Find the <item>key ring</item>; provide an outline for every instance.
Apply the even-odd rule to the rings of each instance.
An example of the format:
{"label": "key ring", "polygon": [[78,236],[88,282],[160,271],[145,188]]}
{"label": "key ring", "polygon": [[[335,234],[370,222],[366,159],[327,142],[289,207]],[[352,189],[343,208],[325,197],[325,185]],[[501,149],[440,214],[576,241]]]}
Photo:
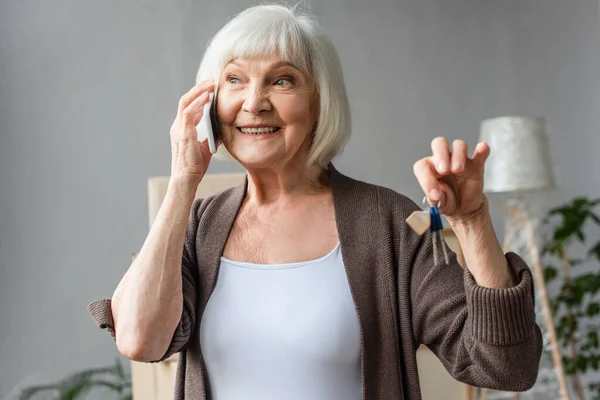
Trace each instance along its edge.
{"label": "key ring", "polygon": [[424,206],[426,210],[427,209],[431,207],[436,207],[439,209],[440,206],[441,208],[442,203],[439,199],[436,205],[431,205],[427,200],[427,196],[424,196],[422,202]]}
{"label": "key ring", "polygon": [[439,207],[441,204],[441,200],[435,205],[430,205],[427,199],[427,195],[423,199],[423,205],[427,205],[426,210],[430,212],[431,223],[430,228],[432,232],[436,232],[443,229],[443,224],[441,219],[441,215],[439,211]]}
{"label": "key ring", "polygon": [[[437,242],[439,241],[442,249],[445,262],[448,266],[450,262],[448,252],[446,248],[446,244],[443,233],[443,224],[441,219],[441,215],[439,211],[439,207],[441,206],[441,200],[435,205],[430,205],[428,209],[430,216],[431,226],[430,224],[430,229],[432,233],[434,266],[440,264],[437,248],[438,247]],[[424,203],[428,203],[426,195],[423,200]]]}

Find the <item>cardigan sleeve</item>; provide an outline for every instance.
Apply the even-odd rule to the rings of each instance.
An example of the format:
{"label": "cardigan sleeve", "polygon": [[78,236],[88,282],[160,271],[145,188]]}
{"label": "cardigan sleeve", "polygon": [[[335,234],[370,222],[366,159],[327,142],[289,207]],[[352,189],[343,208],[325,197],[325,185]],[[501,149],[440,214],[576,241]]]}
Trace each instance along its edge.
{"label": "cardigan sleeve", "polygon": [[[202,199],[196,199],[191,209],[190,219],[187,228],[182,257],[182,280],[183,308],[180,320],[175,330],[170,344],[165,354],[156,362],[165,360],[172,355],[185,349],[189,343],[193,335],[196,322],[196,313],[198,272],[196,252],[196,239],[198,228],[199,210]],[[88,309],[98,327],[106,330],[116,341],[116,334],[114,321],[111,306],[111,299],[104,298],[95,301],[88,305]]]}
{"label": "cardigan sleeve", "polygon": [[509,391],[523,391],[529,389],[536,382],[542,347],[542,336],[536,322],[532,273],[526,264],[517,254],[507,252],[505,256],[517,282],[516,286],[505,289],[495,289],[479,286],[467,269],[463,269],[457,262],[456,255],[452,253],[450,264],[434,265],[431,232],[422,235],[414,253],[411,278],[411,296],[414,333],[416,340],[430,348],[454,378],[469,385]]}

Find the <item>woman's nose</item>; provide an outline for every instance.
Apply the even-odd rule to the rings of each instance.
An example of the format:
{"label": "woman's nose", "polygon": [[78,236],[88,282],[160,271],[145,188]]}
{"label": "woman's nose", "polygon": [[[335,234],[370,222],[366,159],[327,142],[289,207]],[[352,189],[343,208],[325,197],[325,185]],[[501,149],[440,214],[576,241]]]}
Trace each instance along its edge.
{"label": "woman's nose", "polygon": [[243,111],[254,114],[258,114],[264,111],[269,111],[271,108],[271,104],[269,99],[268,90],[258,85],[250,85],[246,93],[246,96],[243,103]]}

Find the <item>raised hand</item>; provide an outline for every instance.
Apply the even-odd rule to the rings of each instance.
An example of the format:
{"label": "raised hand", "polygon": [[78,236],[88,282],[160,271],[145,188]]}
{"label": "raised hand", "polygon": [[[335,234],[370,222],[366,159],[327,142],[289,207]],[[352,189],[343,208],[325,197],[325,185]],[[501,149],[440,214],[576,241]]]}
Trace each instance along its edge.
{"label": "raised hand", "polygon": [[437,204],[441,213],[445,214],[451,221],[467,219],[476,214],[484,208],[486,200],[483,190],[484,164],[490,152],[489,146],[483,142],[477,144],[472,156],[468,158],[468,146],[463,140],[454,140],[450,150],[448,142],[444,137],[437,137],[431,143],[432,155],[421,159],[414,164],[414,173],[430,204]]}
{"label": "raised hand", "polygon": [[212,79],[200,82],[180,99],[178,107],[177,115],[170,130],[171,145],[172,151],[171,177],[191,179],[199,183],[208,168],[211,156],[207,141],[199,142],[197,138],[197,132],[196,127],[201,120],[204,106],[209,100],[209,95],[214,89],[214,84]]}

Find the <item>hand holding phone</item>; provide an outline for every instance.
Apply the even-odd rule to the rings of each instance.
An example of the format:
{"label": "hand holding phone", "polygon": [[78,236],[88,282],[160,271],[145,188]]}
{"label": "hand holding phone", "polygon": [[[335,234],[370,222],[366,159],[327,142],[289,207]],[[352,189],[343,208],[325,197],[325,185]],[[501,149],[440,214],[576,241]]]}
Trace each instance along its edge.
{"label": "hand holding phone", "polygon": [[172,153],[171,176],[190,178],[201,180],[207,169],[211,158],[211,153],[208,144],[202,142],[206,136],[207,131],[202,122],[202,115],[206,104],[210,99],[210,95],[214,88],[213,80],[205,80],[197,84],[180,98],[177,109],[177,114],[169,131]]}
{"label": "hand holding phone", "polygon": [[203,130],[204,135],[200,134],[198,136],[199,140],[203,140],[204,136],[208,139],[209,149],[212,155],[216,153],[219,139],[218,133],[219,127],[216,112],[216,96],[217,88],[215,85],[214,92],[210,93],[209,101],[204,106],[202,118],[197,128]]}

